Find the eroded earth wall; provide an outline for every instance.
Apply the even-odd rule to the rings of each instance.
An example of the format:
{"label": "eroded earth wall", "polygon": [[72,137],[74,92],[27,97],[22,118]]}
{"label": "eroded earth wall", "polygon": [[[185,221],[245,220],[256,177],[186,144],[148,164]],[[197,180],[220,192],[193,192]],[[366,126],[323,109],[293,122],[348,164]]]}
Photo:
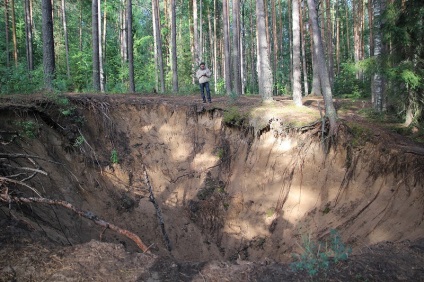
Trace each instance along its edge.
{"label": "eroded earth wall", "polygon": [[[39,192],[48,197],[66,200],[83,209],[90,210],[105,219],[139,234],[143,241],[159,254],[167,253],[155,210],[149,199],[149,190],[145,183],[143,164],[147,170],[156,200],[161,208],[166,231],[170,239],[173,255],[177,260],[202,261],[214,259],[245,260],[259,260],[268,258],[280,261],[290,260],[303,236],[322,239],[333,229],[337,229],[344,242],[355,249],[386,240],[393,241],[423,237],[423,183],[415,171],[423,163],[414,159],[416,165],[406,165],[409,161],[398,151],[382,150],[381,146],[366,141],[361,148],[349,146],[346,136],[341,135],[338,143],[325,154],[320,138],[307,132],[284,131],[284,120],[262,131],[224,125],[222,109],[206,109],[199,105],[184,105],[146,100],[129,103],[72,98],[76,113],[74,119],[68,120],[51,114],[55,109],[21,111],[18,116],[22,119],[30,119],[37,123],[37,136],[3,146],[4,153],[23,152],[29,155],[38,155],[49,161],[38,161],[49,175],[35,177],[31,185],[41,187]],[[72,243],[98,239],[121,242],[131,249],[136,247],[110,231],[102,231],[92,223],[66,211],[37,206],[30,212],[26,210],[21,212],[34,216],[45,229],[47,235],[59,241]],[[6,128],[13,126],[8,120],[16,119],[16,111],[2,111],[2,126]],[[404,165],[404,171],[392,168],[395,161],[398,166]]]}

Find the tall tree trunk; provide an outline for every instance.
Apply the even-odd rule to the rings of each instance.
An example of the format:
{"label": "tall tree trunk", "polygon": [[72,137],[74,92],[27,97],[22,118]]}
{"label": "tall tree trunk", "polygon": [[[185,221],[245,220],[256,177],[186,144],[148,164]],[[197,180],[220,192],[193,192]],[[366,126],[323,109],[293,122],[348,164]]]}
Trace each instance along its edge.
{"label": "tall tree trunk", "polygon": [[67,78],[69,79],[71,78],[70,71],[69,54],[68,37],[67,26],[66,17],[66,13],[65,0],[61,0],[62,16],[62,21],[64,32],[65,50],[66,60],[67,74]]}
{"label": "tall tree trunk", "polygon": [[16,68],[18,65],[18,49],[17,45],[16,28],[15,9],[15,7],[14,0],[11,0],[10,4],[11,6],[11,11],[12,29],[12,37],[14,49],[13,50],[13,55],[14,61]]}
{"label": "tall tree trunk", "polygon": [[241,84],[241,95],[245,95],[245,80],[246,82],[245,75],[247,59],[246,61],[245,56],[246,53],[244,49],[246,36],[245,33],[245,11],[244,6],[243,4],[241,12],[240,31],[241,31],[240,36],[239,47],[240,45],[240,64]]}
{"label": "tall tree trunk", "polygon": [[127,23],[128,37],[127,35],[128,41],[127,45],[128,49],[128,59],[129,79],[129,90],[130,94],[135,92],[134,71],[133,41],[132,24],[132,0],[127,0]]}
{"label": "tall tree trunk", "polygon": [[320,81],[324,99],[326,115],[329,120],[330,124],[330,134],[334,134],[336,129],[337,118],[337,114],[332,100],[332,92],[326,64],[325,60],[325,56],[323,48],[323,44],[321,38],[321,33],[318,24],[317,11],[316,6],[314,0],[308,0],[309,15],[311,22],[313,33],[312,33],[314,44],[314,52],[316,56],[318,64]]}
{"label": "tall tree trunk", "polygon": [[[349,21],[350,23],[349,14],[349,6],[348,4],[349,0],[346,0],[345,3],[345,14],[346,38],[346,51],[345,53],[347,54],[346,58],[349,59],[351,58],[350,51],[350,32]],[[351,0],[353,1],[355,0]]]}
{"label": "tall tree trunk", "polygon": [[[275,0],[271,0],[272,14],[272,26],[273,34],[273,58],[272,67],[273,74],[276,74],[277,72],[278,60],[278,48],[277,29],[277,22],[276,7]],[[277,94],[277,89],[275,86],[272,93]]]}
{"label": "tall tree trunk", "polygon": [[204,60],[203,55],[203,34],[203,1],[201,0],[199,0],[199,6],[200,10],[199,17],[199,44],[198,51],[199,61],[201,62]]}
{"label": "tall tree trunk", "polygon": [[229,15],[228,0],[223,0],[223,24],[224,30],[223,28],[224,38],[224,55],[225,59],[224,70],[225,83],[227,95],[230,95],[232,90],[231,83],[231,66],[230,59],[231,61],[230,49],[229,28]]}
{"label": "tall tree trunk", "polygon": [[266,39],[267,39],[268,53],[269,59],[270,57],[270,51],[271,45],[270,41],[269,26],[269,21],[268,8],[268,4],[267,0],[263,0],[264,4],[264,9],[265,23]]}
{"label": "tall tree trunk", "polygon": [[194,55],[195,60],[194,65],[194,69],[200,64],[199,49],[199,45],[198,26],[198,17],[197,0],[194,0],[192,1],[193,5],[193,31]]}
{"label": "tall tree trunk", "polygon": [[217,30],[218,26],[217,25],[218,11],[217,0],[214,0],[214,11],[213,30],[213,50],[214,48],[213,54],[214,54],[213,58],[213,62],[214,84],[214,92],[217,93],[218,69],[218,49],[217,40],[218,42],[217,34]]}
{"label": "tall tree trunk", "polygon": [[[93,89],[96,91],[100,91],[100,68],[99,63],[100,65],[99,56],[99,46],[98,13],[98,0],[92,0],[92,45],[93,51],[92,55],[93,67]],[[46,1],[51,1],[49,0],[43,0]]]}
{"label": "tall tree trunk", "polygon": [[263,101],[272,101],[272,87],[273,83],[272,74],[270,66],[269,55],[269,46],[267,41],[265,27],[266,29],[265,18],[264,0],[256,0],[257,39],[257,49],[258,75],[259,93],[262,97]]}
{"label": "tall tree trunk", "polygon": [[126,64],[127,60],[127,51],[128,49],[126,45],[127,43],[127,32],[126,13],[126,9],[125,0],[120,0],[121,2],[120,9],[120,13],[119,15],[120,19],[119,23],[120,23],[120,44],[121,62],[122,67]]}
{"label": "tall tree trunk", "polygon": [[303,8],[305,7],[299,7],[299,14],[300,24],[301,42],[301,46],[302,64],[303,74],[304,92],[304,96],[306,96],[309,94],[308,79],[308,75],[306,59],[306,53],[305,49],[306,47],[304,27],[303,16]]}
{"label": "tall tree trunk", "polygon": [[327,30],[327,48],[328,68],[330,83],[330,85],[333,85],[334,77],[334,67],[333,46],[333,25],[332,20],[331,5],[330,0],[326,0],[326,14],[327,20],[326,18]]}
{"label": "tall tree trunk", "polygon": [[384,56],[386,51],[383,41],[382,30],[383,24],[382,19],[382,15],[385,9],[385,0],[373,0],[374,21],[373,19],[374,26],[373,27],[374,48],[373,52],[376,59],[377,68],[371,79],[371,83],[372,101],[374,109],[379,112],[382,112],[386,110],[385,79],[382,71],[383,67],[383,61],[382,57]]}
{"label": "tall tree trunk", "polygon": [[107,0],[104,0],[104,5],[103,22],[103,31],[101,44],[102,48],[102,58],[103,62],[105,62],[106,54],[106,40],[107,22]]}
{"label": "tall tree trunk", "polygon": [[301,49],[300,45],[300,41],[299,8],[299,0],[292,0],[292,23],[293,45],[292,43],[293,49],[293,56],[292,67],[293,71],[292,84],[292,91],[293,99],[294,103],[298,106],[302,105],[301,77],[301,70],[300,49]]}
{"label": "tall tree trunk", "polygon": [[26,43],[26,51],[27,63],[27,67],[29,71],[33,71],[34,70],[33,59],[33,32],[31,15],[30,10],[30,4],[29,0],[25,0],[25,4],[24,2],[25,8],[25,23]]}
{"label": "tall tree trunk", "polygon": [[313,37],[312,22],[310,18],[309,20],[309,26],[310,32],[309,30],[310,36],[310,43],[312,62],[312,88],[310,94],[310,95],[315,96],[322,96],[321,87],[318,64],[317,57],[314,50],[314,42]]}
{"label": "tall tree trunk", "polygon": [[80,0],[80,5],[79,9],[80,7],[79,14],[79,51],[83,52],[82,51],[82,33],[83,33],[82,31],[83,27],[82,29],[83,22],[82,15],[82,1],[84,0]]}
{"label": "tall tree trunk", "polygon": [[97,24],[98,22],[98,40],[99,48],[98,46],[99,54],[99,66],[100,84],[100,91],[103,93],[105,90],[105,80],[103,64],[103,50],[101,37],[102,35],[102,29],[101,4],[101,0],[98,0],[97,9],[98,7],[98,14],[97,12],[98,19]]}
{"label": "tall tree trunk", "polygon": [[[354,62],[358,64],[361,59],[361,51],[362,47],[361,46],[362,30],[361,26],[362,22],[362,12],[363,14],[362,1],[364,0],[354,0],[353,3],[353,19],[354,19],[353,23],[354,45]],[[356,78],[358,79],[362,79],[362,72],[358,70],[356,74]]]}
{"label": "tall tree trunk", "polygon": [[9,38],[9,21],[8,4],[8,0],[4,0],[4,4],[5,6],[4,10],[5,14],[5,34],[6,56],[6,65],[8,69],[10,66],[10,58],[9,43],[10,45]]}
{"label": "tall tree trunk", "polygon": [[176,30],[176,0],[171,0],[170,5],[171,3],[171,49],[172,67],[173,87],[173,91],[174,93],[178,93],[179,89],[178,88],[178,77],[177,56],[177,51]]}
{"label": "tall tree trunk", "polygon": [[[253,16],[254,12],[252,11],[248,14],[250,14],[250,20],[249,18],[251,30],[250,31],[250,42],[251,46],[250,51],[250,55],[251,67],[250,69],[251,77],[250,85],[252,93],[255,90],[254,85],[256,85],[257,77],[256,78],[257,70],[257,66],[255,56],[255,47],[253,36],[255,33],[255,25],[253,20]],[[254,0],[251,0],[250,6],[252,10],[254,5]]]}
{"label": "tall tree trunk", "polygon": [[157,37],[156,39],[157,34],[156,19],[157,15],[156,15],[154,6],[155,4],[155,0],[151,0],[152,2],[152,25],[153,29],[154,45],[154,62],[155,70],[154,74],[155,80],[155,87],[153,91],[154,92],[159,91],[159,83],[158,64],[158,56]]}
{"label": "tall tree trunk", "polygon": [[373,28],[374,24],[373,21],[374,17],[373,10],[373,0],[368,0],[368,11],[369,29],[369,43],[370,53],[370,57],[374,56],[374,40],[373,36],[374,32]]}
{"label": "tall tree trunk", "polygon": [[161,33],[161,29],[159,19],[159,9],[158,0],[152,0],[153,7],[154,20],[155,32],[155,36],[157,52],[158,65],[157,66],[159,72],[159,76],[160,86],[161,87],[160,92],[163,93],[165,92],[164,68],[163,63],[162,44]]}
{"label": "tall tree trunk", "polygon": [[52,8],[52,4],[50,0],[42,0],[42,26],[43,48],[43,59],[44,81],[45,87],[49,90],[53,90],[53,82],[55,70],[55,57],[54,46],[53,27]]}
{"label": "tall tree trunk", "polygon": [[339,74],[340,70],[340,20],[337,16],[336,23],[336,71],[337,75]]}
{"label": "tall tree trunk", "polygon": [[232,55],[233,59],[233,90],[236,95],[241,95],[241,68],[240,70],[241,65],[240,52],[241,51],[240,46],[240,0],[233,0],[233,51]]}

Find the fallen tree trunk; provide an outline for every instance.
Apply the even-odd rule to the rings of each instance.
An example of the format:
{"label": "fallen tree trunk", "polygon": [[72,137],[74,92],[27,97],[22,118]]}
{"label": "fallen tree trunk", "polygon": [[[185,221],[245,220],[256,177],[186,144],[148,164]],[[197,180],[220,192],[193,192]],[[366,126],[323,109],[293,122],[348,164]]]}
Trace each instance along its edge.
{"label": "fallen tree trunk", "polygon": [[12,202],[19,203],[42,203],[52,205],[61,206],[71,210],[81,216],[91,220],[95,223],[105,228],[108,228],[128,238],[134,242],[143,252],[148,252],[148,248],[141,240],[137,235],[132,232],[109,223],[99,218],[93,213],[89,211],[84,211],[79,209],[75,207],[71,204],[65,201],[59,200],[53,200],[45,198],[39,197],[19,197],[11,196],[5,193],[0,195],[1,200],[8,203]]}

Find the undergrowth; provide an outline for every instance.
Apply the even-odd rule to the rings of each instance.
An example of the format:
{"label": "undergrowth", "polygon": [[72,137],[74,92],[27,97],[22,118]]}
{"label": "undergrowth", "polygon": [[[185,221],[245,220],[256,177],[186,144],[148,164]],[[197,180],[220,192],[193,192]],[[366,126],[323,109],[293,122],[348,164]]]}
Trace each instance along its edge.
{"label": "undergrowth", "polygon": [[290,265],[293,271],[306,271],[311,276],[316,276],[319,272],[328,270],[332,262],[336,263],[340,261],[347,260],[349,255],[351,252],[351,248],[346,246],[342,241],[340,236],[337,230],[331,228],[329,240],[324,242],[316,242],[312,240],[310,235],[306,236],[302,236],[302,241],[300,246],[303,251],[301,254],[295,254],[292,256],[298,260]]}
{"label": "undergrowth", "polygon": [[246,114],[242,113],[241,113],[239,109],[235,107],[231,107],[226,111],[225,111],[223,116],[223,120],[226,125],[233,126],[243,126],[248,121],[248,117]]}

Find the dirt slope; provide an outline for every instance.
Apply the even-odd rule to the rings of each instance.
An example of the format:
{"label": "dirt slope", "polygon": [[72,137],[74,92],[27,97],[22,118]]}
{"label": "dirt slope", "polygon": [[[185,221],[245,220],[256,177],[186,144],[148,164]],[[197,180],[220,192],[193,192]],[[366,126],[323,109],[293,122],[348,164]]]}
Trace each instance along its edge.
{"label": "dirt slope", "polygon": [[[389,251],[401,245],[398,260],[410,259],[415,267],[409,273],[400,266],[389,273],[398,279],[419,277],[422,248],[418,240],[423,238],[423,158],[419,153],[419,146],[404,140],[397,145],[391,134],[379,128],[341,125],[338,142],[324,154],[318,126],[307,126],[319,117],[319,112],[311,107],[298,112],[280,110],[289,108],[284,100],[262,108],[258,99],[250,98],[241,99],[236,106],[241,113],[256,105],[250,124],[243,122],[243,114],[234,121],[234,126],[224,124],[223,117],[229,106],[224,98],[215,99],[214,104],[205,106],[192,97],[160,97],[69,95],[69,104],[63,105],[40,98],[28,106],[26,102],[4,100],[0,114],[1,154],[22,153],[40,158],[17,158],[3,162],[12,166],[35,167],[47,172],[47,176],[39,174],[27,181],[45,197],[65,200],[84,210],[89,210],[102,218],[138,234],[154,255],[135,254],[136,245],[109,230],[104,230],[66,210],[42,205],[14,204],[11,214],[7,204],[1,203],[2,226],[13,228],[2,235],[1,271],[10,277],[21,278],[33,275],[39,280],[74,281],[84,277],[100,280],[114,271],[113,264],[129,276],[110,276],[117,280],[170,281],[192,279],[221,281],[238,273],[238,281],[253,280],[273,281],[283,279],[302,280],[303,274],[294,273],[278,264],[292,261],[292,254],[301,251],[298,244],[305,234],[317,240],[324,240],[332,229],[336,229],[345,243],[353,249],[352,264],[342,265],[346,271],[371,267],[364,277],[378,281],[376,266],[368,263],[374,259],[379,260],[379,250]],[[172,250],[168,253],[144,177],[143,164],[147,169],[155,197],[161,209],[166,232],[169,237]],[[28,258],[46,248],[41,274],[29,270],[17,271],[24,263],[22,257]],[[31,196],[31,191],[14,187],[19,195]],[[7,263],[11,252],[24,254]],[[340,271],[338,278],[350,277],[348,272]],[[116,152],[117,164],[112,164],[112,152]],[[72,276],[71,271],[81,272],[83,276]],[[407,243],[383,245],[386,241]],[[56,263],[70,266],[62,270]],[[368,247],[378,243],[385,248]],[[362,261],[364,251],[370,260]],[[17,233],[22,239],[10,240]],[[2,167],[2,175],[11,172]],[[91,260],[86,253],[95,254]]]}

